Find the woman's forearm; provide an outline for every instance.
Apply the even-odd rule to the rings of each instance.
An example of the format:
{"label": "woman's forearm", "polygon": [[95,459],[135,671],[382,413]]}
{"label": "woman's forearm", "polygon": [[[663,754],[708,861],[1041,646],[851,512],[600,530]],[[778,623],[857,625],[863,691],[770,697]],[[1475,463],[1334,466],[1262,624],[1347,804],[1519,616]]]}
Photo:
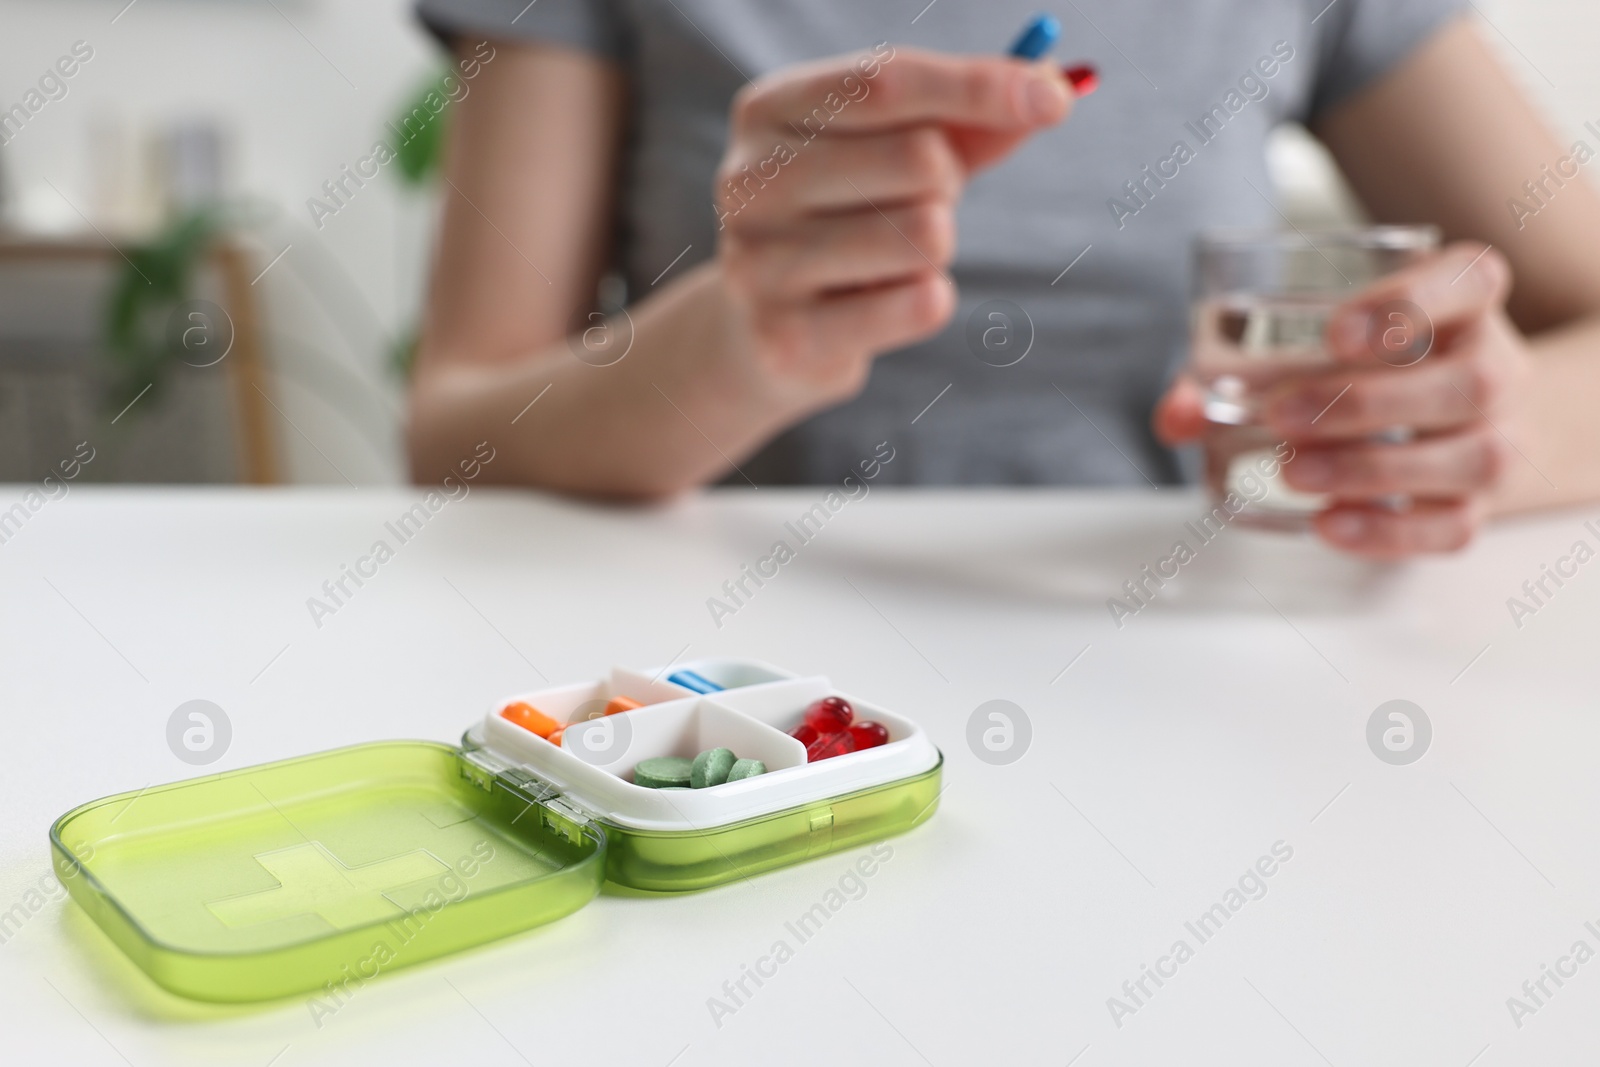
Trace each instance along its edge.
{"label": "woman's forearm", "polygon": [[580,360],[567,340],[516,360],[435,359],[420,362],[435,369],[421,374],[413,386],[409,433],[412,476],[419,482],[438,481],[485,439],[497,450],[497,461],[483,470],[492,480],[596,497],[635,500],[659,498],[720,477],[786,425],[837,399],[768,375],[750,355],[745,329],[724,291],[717,265],[702,265],[611,322],[610,327],[624,337],[631,321],[633,337],[624,357],[606,367]]}

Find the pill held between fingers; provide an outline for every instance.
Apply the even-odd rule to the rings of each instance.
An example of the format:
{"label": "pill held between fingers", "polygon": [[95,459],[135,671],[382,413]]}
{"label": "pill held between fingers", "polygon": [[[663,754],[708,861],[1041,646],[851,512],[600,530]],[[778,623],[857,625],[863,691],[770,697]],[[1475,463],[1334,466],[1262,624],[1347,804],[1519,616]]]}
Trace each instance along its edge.
{"label": "pill held between fingers", "polygon": [[644,705],[640,702],[624,696],[617,696],[610,699],[604,707],[603,714],[608,716],[635,709]]}
{"label": "pill held between fingers", "polygon": [[560,727],[560,723],[526,702],[516,701],[505,706],[500,713],[501,717],[546,739]]}
{"label": "pill held between fingers", "polygon": [[725,784],[736,761],[735,755],[729,748],[719,747],[700,752],[693,760],[690,785],[694,788],[704,788]]}
{"label": "pill held between fingers", "polygon": [[767,769],[763,761],[754,759],[737,759],[727,775],[727,781],[731,782],[761,775],[766,773]]}
{"label": "pill held between fingers", "polygon": [[687,787],[691,784],[693,761],[687,757],[667,756],[648,758],[640,761],[634,768],[634,784],[649,788]]}
{"label": "pill held between fingers", "polygon": [[1093,93],[1099,87],[1099,75],[1096,67],[1089,64],[1082,64],[1063,68],[1063,74],[1071,85],[1076,96],[1081,98]]}
{"label": "pill held between fingers", "polygon": [[684,688],[703,694],[722,691],[724,687],[717,684],[691,670],[681,670],[668,676],[667,680]]}
{"label": "pill held between fingers", "polygon": [[1038,15],[1025,27],[1009,50],[1009,54],[1014,57],[1031,60],[1039,59],[1051,49],[1060,37],[1062,27],[1058,19],[1052,15],[1043,13]]}

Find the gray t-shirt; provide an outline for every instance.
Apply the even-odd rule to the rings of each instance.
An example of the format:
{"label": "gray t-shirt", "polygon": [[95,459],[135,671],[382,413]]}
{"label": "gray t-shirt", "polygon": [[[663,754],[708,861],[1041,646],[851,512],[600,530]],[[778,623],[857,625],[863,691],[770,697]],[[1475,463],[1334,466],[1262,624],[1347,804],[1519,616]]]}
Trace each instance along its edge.
{"label": "gray t-shirt", "polygon": [[[1309,120],[1379,78],[1466,5],[1457,0],[1076,0],[1059,11],[1065,30],[1054,57],[1097,64],[1102,86],[1060,127],[1043,133],[971,182],[958,213],[957,316],[937,338],[878,358],[862,395],[789,429],[740,467],[763,485],[835,482],[887,439],[897,451],[882,480],[918,484],[1137,484],[1182,481],[1178,459],[1151,436],[1148,416],[1185,352],[1190,241],[1201,228],[1278,226],[1263,154],[1267,133],[1283,120]],[[714,255],[718,236],[710,189],[725,144],[730,98],[749,79],[795,62],[870,48],[878,42],[957,52],[1002,52],[1037,8],[1034,0],[825,0],[418,0],[419,14],[439,34],[534,39],[590,51],[619,64],[629,76],[633,116],[623,171],[616,264],[637,296],[677,259],[672,274]]]}

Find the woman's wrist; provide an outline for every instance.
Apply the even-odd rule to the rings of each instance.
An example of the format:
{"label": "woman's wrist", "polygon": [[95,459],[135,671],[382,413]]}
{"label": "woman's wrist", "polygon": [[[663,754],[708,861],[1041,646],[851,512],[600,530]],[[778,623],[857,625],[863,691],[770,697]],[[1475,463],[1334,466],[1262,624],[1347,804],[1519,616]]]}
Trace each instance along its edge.
{"label": "woman's wrist", "polygon": [[1497,423],[1497,429],[1505,438],[1509,453],[1504,479],[1489,501],[1491,513],[1501,515],[1586,502],[1600,497],[1600,473],[1592,459],[1600,450],[1600,428],[1593,419],[1590,399],[1600,388],[1600,318],[1590,318],[1525,339],[1527,372],[1512,408]]}

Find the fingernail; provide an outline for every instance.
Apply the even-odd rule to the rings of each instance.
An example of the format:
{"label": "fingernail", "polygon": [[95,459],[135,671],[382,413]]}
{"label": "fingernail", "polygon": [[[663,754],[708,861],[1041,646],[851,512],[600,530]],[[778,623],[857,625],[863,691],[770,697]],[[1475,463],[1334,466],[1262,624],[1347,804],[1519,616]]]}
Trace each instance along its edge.
{"label": "fingernail", "polygon": [[1072,86],[1075,95],[1081,98],[1093,93],[1099,87],[1099,75],[1096,67],[1089,64],[1083,64],[1063,68],[1063,74]]}
{"label": "fingernail", "polygon": [[1286,466],[1290,482],[1300,488],[1311,490],[1322,490],[1330,487],[1334,478],[1334,462],[1329,456],[1312,453],[1304,453]]}
{"label": "fingernail", "polygon": [[1045,124],[1058,121],[1065,111],[1068,103],[1067,91],[1058,78],[1051,76],[1030,76],[1023,94],[1023,112],[1026,119],[1032,123]]}
{"label": "fingernail", "polygon": [[1368,518],[1357,512],[1346,511],[1333,514],[1324,521],[1325,531],[1335,540],[1348,543],[1357,542],[1365,536],[1369,526]]}

